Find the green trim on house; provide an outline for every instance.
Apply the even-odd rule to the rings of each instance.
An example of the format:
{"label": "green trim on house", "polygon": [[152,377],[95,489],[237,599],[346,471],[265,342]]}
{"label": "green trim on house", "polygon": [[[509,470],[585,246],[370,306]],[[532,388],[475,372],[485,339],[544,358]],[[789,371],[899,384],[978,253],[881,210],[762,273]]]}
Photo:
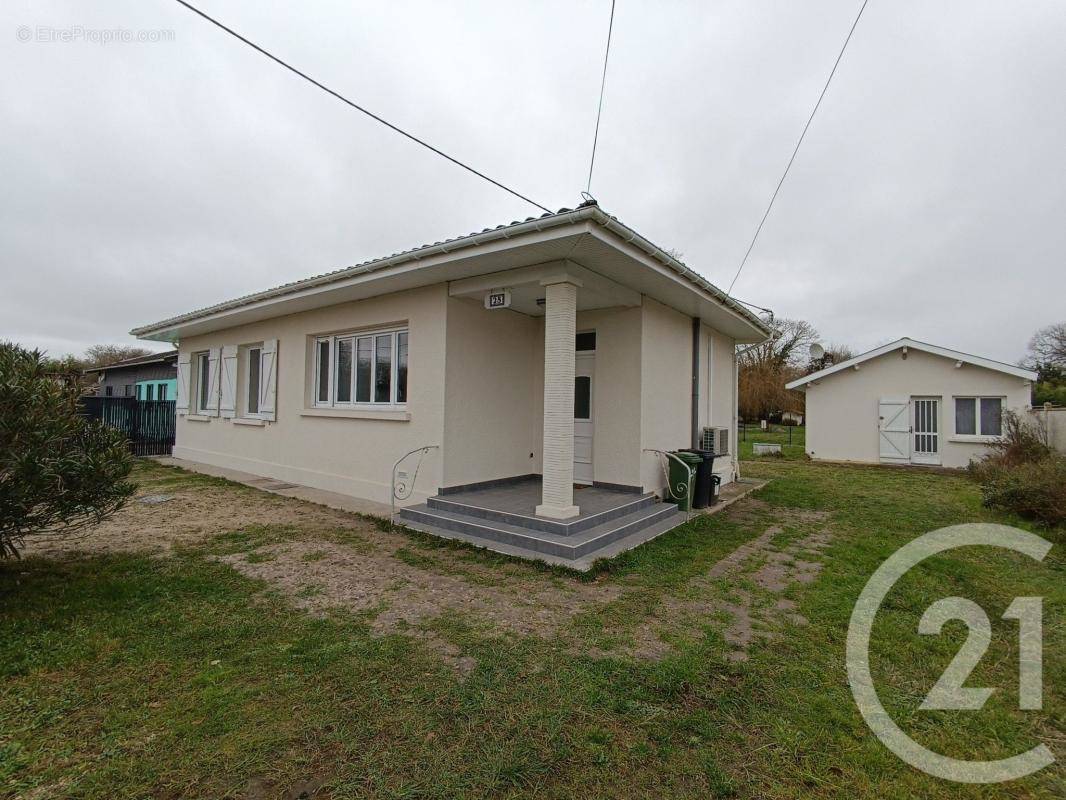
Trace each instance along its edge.
{"label": "green trim on house", "polygon": [[167,380],[150,380],[140,381],[136,383],[136,399],[141,400],[174,400],[176,397],[176,379],[169,379]]}

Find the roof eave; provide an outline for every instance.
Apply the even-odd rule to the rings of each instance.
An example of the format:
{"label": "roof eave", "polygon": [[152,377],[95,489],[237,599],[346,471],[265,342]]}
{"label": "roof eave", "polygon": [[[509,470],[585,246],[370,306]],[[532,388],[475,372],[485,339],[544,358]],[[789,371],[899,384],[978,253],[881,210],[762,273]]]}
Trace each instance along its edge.
{"label": "roof eave", "polygon": [[1031,382],[1037,380],[1037,373],[1026,369],[919,341],[904,337],[903,338],[866,352],[840,363],[811,374],[786,384],[786,389],[803,389],[808,385],[824,378],[905,347],[912,347],[916,350],[949,359],[953,358],[967,364],[1010,375]]}
{"label": "roof eave", "polygon": [[260,303],[268,302],[363,275],[438,256],[450,256],[495,242],[566,225],[593,221],[677,274],[695,290],[701,291],[750,327],[756,336],[768,337],[771,333],[769,325],[748,309],[678,260],[595,205],[591,205],[544,216],[419,248],[252,294],[133,329],[129,333],[139,338],[174,337],[182,326],[217,316],[224,316]]}

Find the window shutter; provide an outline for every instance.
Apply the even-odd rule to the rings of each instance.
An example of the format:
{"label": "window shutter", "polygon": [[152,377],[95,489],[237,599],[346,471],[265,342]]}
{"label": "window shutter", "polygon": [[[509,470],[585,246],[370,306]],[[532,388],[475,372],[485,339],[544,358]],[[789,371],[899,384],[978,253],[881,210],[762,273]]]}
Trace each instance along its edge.
{"label": "window shutter", "polygon": [[208,406],[202,412],[208,416],[219,416],[219,409],[221,353],[221,348],[210,348],[208,352],[209,356]]}
{"label": "window shutter", "polygon": [[191,353],[179,353],[177,365],[177,376],[175,410],[177,414],[186,415],[189,410],[189,389],[191,373]]}
{"label": "window shutter", "polygon": [[261,418],[274,421],[276,418],[277,355],[278,339],[268,339],[263,342],[261,359],[260,378],[260,394],[259,411]]}
{"label": "window shutter", "polygon": [[221,350],[221,393],[219,405],[220,416],[224,418],[234,418],[236,410],[237,386],[238,346],[234,345],[226,345]]}

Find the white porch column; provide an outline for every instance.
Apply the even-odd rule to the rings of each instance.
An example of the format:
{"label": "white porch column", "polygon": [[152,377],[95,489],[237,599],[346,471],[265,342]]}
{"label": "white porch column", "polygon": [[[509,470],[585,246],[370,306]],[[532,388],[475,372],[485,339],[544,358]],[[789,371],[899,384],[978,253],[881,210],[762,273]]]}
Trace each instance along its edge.
{"label": "white porch column", "polygon": [[573,502],[575,342],[578,280],[563,275],[541,281],[545,288],[545,321],[542,504],[538,505],[535,512],[538,516],[560,519],[576,517],[580,510]]}

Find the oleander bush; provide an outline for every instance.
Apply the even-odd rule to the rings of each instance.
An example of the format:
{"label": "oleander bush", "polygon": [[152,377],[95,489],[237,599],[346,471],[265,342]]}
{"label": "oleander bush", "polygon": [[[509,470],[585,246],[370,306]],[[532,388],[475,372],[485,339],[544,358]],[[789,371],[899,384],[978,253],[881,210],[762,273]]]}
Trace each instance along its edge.
{"label": "oleander bush", "polygon": [[78,414],[79,387],[50,373],[42,353],[0,341],[0,558],[17,557],[27,536],[81,532],[121,508],[135,491],[128,479],[133,463],[124,434]]}

